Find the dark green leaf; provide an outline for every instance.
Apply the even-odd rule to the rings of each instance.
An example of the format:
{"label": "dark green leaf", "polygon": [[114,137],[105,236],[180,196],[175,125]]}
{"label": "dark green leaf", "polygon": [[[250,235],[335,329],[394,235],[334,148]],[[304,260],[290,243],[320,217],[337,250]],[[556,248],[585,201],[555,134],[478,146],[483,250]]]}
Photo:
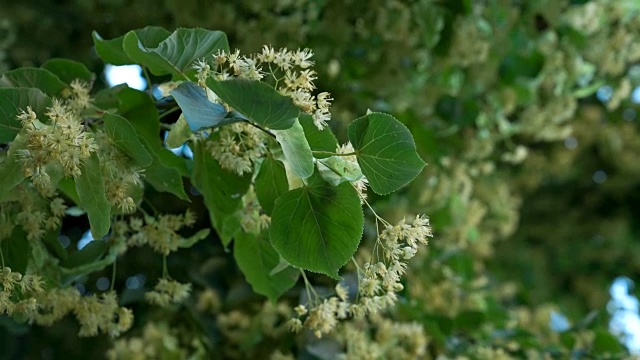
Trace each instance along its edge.
{"label": "dark green leaf", "polygon": [[[338,142],[330,128],[326,126],[323,130],[319,130],[315,125],[311,116],[307,114],[300,114],[299,121],[304,131],[305,136],[312,151],[317,151],[335,153],[338,147]],[[322,158],[332,156],[328,154],[313,154],[317,158]]]}
{"label": "dark green leaf", "polygon": [[[92,252],[92,254],[87,254],[87,256],[82,256],[76,265],[59,268],[63,277],[60,282],[62,286],[69,285],[74,280],[81,276],[103,270],[106,267],[112,264],[117,260],[118,252],[116,247],[111,247],[105,257],[100,258],[104,251],[98,256],[93,259],[95,260],[88,260],[98,254],[99,247],[102,245],[92,245],[96,247]],[[81,252],[92,244],[100,242],[105,243],[104,241],[99,240],[90,242],[87,246],[80,251]],[[73,255],[70,255],[67,261],[68,263]],[[74,255],[78,253],[77,251]]]}
{"label": "dark green leaf", "polygon": [[0,87],[19,88],[37,88],[49,96],[57,96],[68,86],[55,75],[46,69],[41,68],[23,67],[3,73],[0,79]]}
{"label": "dark green leaf", "polygon": [[87,264],[91,263],[99,259],[107,252],[108,246],[106,241],[100,240],[95,240],[88,243],[80,250],[73,253],[68,256],[67,260],[62,262],[61,265],[62,266],[69,269],[81,266]]}
{"label": "dark green leaf", "polygon": [[263,210],[267,215],[271,215],[275,200],[281,195],[288,191],[288,183],[284,166],[278,161],[269,156],[265,158],[260,167],[259,172],[255,180],[255,189],[258,200]]}
{"label": "dark green leaf", "polygon": [[359,164],[363,173],[367,178],[373,191],[381,195],[385,195],[397,190],[407,184],[417,176],[425,165],[424,161],[417,154],[415,144],[410,132],[404,125],[390,115],[379,113],[370,113],[352,122],[348,128],[348,136],[355,149]]}
{"label": "dark green leaf", "polygon": [[274,275],[270,275],[271,270],[279,264],[280,258],[269,242],[266,234],[257,235],[241,232],[236,235],[236,239],[234,243],[234,257],[246,279],[251,285],[255,292],[267,296],[274,304],[279,297],[296,284],[300,273],[298,269],[288,267]]}
{"label": "dark green leaf", "polygon": [[9,194],[12,189],[19,184],[26,178],[23,171],[23,168],[16,155],[18,150],[25,147],[22,134],[20,133],[12,143],[9,151],[4,159],[0,159],[0,183],[0,203],[5,197],[5,195]]}
{"label": "dark green leaf", "polygon": [[71,84],[76,79],[83,80],[89,83],[93,81],[93,74],[81,63],[71,60],[58,58],[49,60],[42,65],[41,67],[56,75],[60,80],[67,84]]}
{"label": "dark green leaf", "polygon": [[109,232],[110,224],[110,204],[105,196],[105,187],[101,172],[99,160],[95,153],[81,165],[81,175],[75,178],[76,188],[80,202],[80,206],[87,211],[92,233],[94,239],[100,239]]}
{"label": "dark green leaf", "polygon": [[149,153],[153,159],[152,164],[145,168],[145,180],[153,186],[157,190],[163,192],[168,192],[173,194],[179,198],[185,200],[189,200],[188,196],[185,192],[181,174],[179,169],[167,163],[166,158],[174,158],[181,161],[180,159],[168,150],[163,148],[159,148],[153,149],[145,140],[141,139],[146,148],[151,150]]}
{"label": "dark green leaf", "polygon": [[612,334],[606,330],[602,329],[598,329],[595,334],[595,338],[593,341],[592,350],[594,355],[606,355],[604,354],[614,355],[619,354],[625,350],[619,339]]}
{"label": "dark green leaf", "polygon": [[298,120],[295,119],[294,124],[289,128],[285,130],[275,130],[273,131],[279,144],[281,145],[284,156],[288,164],[290,170],[297,176],[303,179],[307,178],[313,174],[314,168],[314,158],[309,145],[305,137],[304,131]]}
{"label": "dark green leaf", "polygon": [[154,75],[161,75],[172,74],[176,77],[184,77],[186,70],[190,69],[195,61],[215,53],[219,50],[229,51],[226,35],[220,31],[213,31],[202,29],[189,29],[179,28],[166,38],[157,44],[140,37],[138,33],[131,31],[124,36],[123,47],[129,58],[144,66],[148,67]]}
{"label": "dark green leaf", "polygon": [[243,79],[232,79],[224,81],[218,81],[212,78],[208,78],[206,84],[210,88],[226,103],[238,112],[248,119],[266,127],[277,130],[282,130],[287,129],[293,125],[300,111],[293,103],[291,99],[278,93],[274,88],[262,82]]}
{"label": "dark green leaf", "polygon": [[4,239],[0,242],[5,266],[10,267],[14,271],[25,275],[31,253],[31,246],[25,232],[22,227],[16,226],[13,230],[9,239]]}
{"label": "dark green leaf", "polygon": [[190,129],[194,131],[212,127],[217,127],[240,121],[241,119],[226,117],[227,113],[226,109],[220,104],[214,103],[209,100],[204,90],[199,86],[192,82],[184,82],[175,89],[170,92],[182,110]]}
{"label": "dark green leaf", "polygon": [[[235,216],[234,213],[241,205],[241,198],[247,192],[252,177],[248,174],[242,177],[221,168],[217,161],[207,152],[203,143],[199,143],[194,146],[194,164],[192,180],[194,185],[204,198],[204,202],[208,209],[211,221],[219,235],[228,218]],[[231,234],[235,233],[235,225],[228,230]],[[233,225],[236,221],[232,221],[229,225]]]}
{"label": "dark green leaf", "polygon": [[270,232],[271,241],[274,247],[283,258],[293,266],[325,274],[334,278],[339,278],[338,271],[352,256],[356,251],[362,235],[364,218],[359,198],[356,192],[351,185],[346,183],[334,187],[325,182],[318,174],[314,174],[304,187],[292,190],[280,196],[276,201],[273,211]]}
{"label": "dark green leaf", "polygon": [[0,88],[0,143],[6,143],[12,141],[18,133],[22,127],[20,121],[15,118],[22,111],[26,111],[27,106],[30,106],[40,119],[44,119],[45,109],[51,105],[51,99],[38,89],[24,88]]}
{"label": "dark green leaf", "polygon": [[[95,30],[92,34],[96,50],[101,59],[106,63],[117,65],[135,64],[136,62],[130,58],[125,52],[123,47],[124,35],[110,40],[104,40]],[[133,31],[144,45],[150,47],[155,47],[162,41],[168,37],[171,33],[167,30],[163,28],[155,26],[149,26],[144,28]]]}
{"label": "dark green leaf", "polygon": [[152,163],[152,158],[150,154],[140,142],[133,126],[123,117],[109,113],[107,113],[103,116],[104,124],[104,130],[107,135],[119,149],[133,159],[135,163],[142,167],[146,167]]}
{"label": "dark green leaf", "polygon": [[58,237],[59,230],[54,231],[49,231],[45,234],[43,238],[43,242],[46,246],[49,251],[57,257],[62,260],[67,259],[68,255],[67,251],[62,245]]}

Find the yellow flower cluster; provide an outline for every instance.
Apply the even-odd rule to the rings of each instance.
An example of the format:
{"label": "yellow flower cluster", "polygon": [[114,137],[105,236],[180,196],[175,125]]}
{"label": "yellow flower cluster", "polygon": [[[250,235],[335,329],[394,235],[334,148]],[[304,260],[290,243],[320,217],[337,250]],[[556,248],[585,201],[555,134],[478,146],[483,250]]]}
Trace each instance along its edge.
{"label": "yellow flower cluster", "polygon": [[194,213],[187,209],[185,213],[177,215],[167,214],[163,214],[156,217],[145,215],[144,220],[137,217],[130,218],[128,224],[125,220],[114,221],[112,240],[119,249],[119,253],[123,254],[128,247],[137,246],[149,245],[157,252],[165,256],[177,250],[184,238],[177,232],[184,227],[192,227],[196,220]]}
{"label": "yellow flower cluster", "polygon": [[5,314],[11,316],[15,314],[24,315],[28,317],[33,315],[37,310],[37,302],[34,296],[44,291],[44,284],[41,278],[37,275],[28,274],[24,275],[18,272],[13,271],[8,267],[4,267],[0,269],[0,315]]}
{"label": "yellow flower cluster", "polygon": [[75,80],[72,85],[72,97],[65,101],[58,99],[54,99],[46,114],[49,120],[46,124],[38,120],[35,112],[29,107],[18,115],[24,129],[17,137],[15,142],[18,147],[16,154],[22,163],[25,176],[29,177],[38,190],[45,196],[53,196],[55,188],[51,181],[51,175],[56,172],[57,168],[61,167],[64,175],[76,177],[81,174],[80,166],[97,148],[93,138],[90,133],[85,131],[80,113],[90,102],[89,93],[89,85]]}
{"label": "yellow flower cluster", "polygon": [[318,339],[324,334],[332,332],[338,324],[338,320],[346,319],[350,317],[361,319],[368,315],[376,314],[385,309],[395,304],[398,300],[397,293],[403,290],[400,278],[406,273],[408,260],[415,256],[419,244],[428,245],[428,237],[433,237],[428,217],[417,215],[410,224],[403,219],[396,225],[392,225],[383,220],[386,227],[378,236],[374,249],[374,256],[381,249],[384,258],[374,264],[366,263],[363,269],[358,269],[358,290],[355,303],[350,301],[348,288],[340,283],[335,286],[335,296],[323,299],[311,288],[305,276],[305,284],[308,290],[307,295],[309,306],[299,305],[294,309],[297,315],[289,320],[287,324],[292,331],[298,332],[305,328],[310,329]]}
{"label": "yellow flower cluster", "polygon": [[53,289],[40,293],[36,298],[38,306],[37,312],[31,316],[31,320],[40,325],[49,326],[61,319],[69,313],[74,313],[80,325],[79,336],[84,337],[95,336],[102,333],[115,337],[128,330],[133,324],[133,314],[131,310],[123,307],[119,307],[116,292],[110,291],[99,295],[83,296],[73,287],[62,289]]}
{"label": "yellow flower cluster", "polygon": [[189,283],[184,284],[176,281],[165,278],[160,278],[153,291],[150,291],[145,294],[145,299],[151,303],[163,307],[167,307],[172,304],[180,304],[190,296],[192,285]]}

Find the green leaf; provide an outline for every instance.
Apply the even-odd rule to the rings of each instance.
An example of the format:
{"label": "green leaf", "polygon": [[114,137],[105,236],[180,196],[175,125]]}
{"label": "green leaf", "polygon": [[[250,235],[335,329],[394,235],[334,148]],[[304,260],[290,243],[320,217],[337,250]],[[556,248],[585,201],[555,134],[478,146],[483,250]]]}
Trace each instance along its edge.
{"label": "green leaf", "polygon": [[373,191],[381,195],[386,195],[399,189],[415,178],[426,164],[417,154],[415,144],[410,132],[404,125],[390,115],[372,112],[352,122],[348,128],[348,137],[354,147],[361,170],[368,180]]}
{"label": "green leaf", "polygon": [[364,219],[363,213],[358,195],[351,185],[345,183],[335,187],[326,183],[318,174],[314,174],[305,186],[289,191],[278,198],[273,209],[270,232],[271,242],[280,255],[293,266],[325,274],[334,278],[339,278],[338,271],[353,255],[356,251],[362,235]]}
{"label": "green leaf", "polygon": [[66,249],[62,245],[58,237],[59,230],[54,231],[48,231],[44,236],[42,241],[50,252],[60,259],[64,260],[68,258],[68,254]]}
{"label": "green leaf", "polygon": [[80,250],[73,253],[68,256],[67,260],[62,262],[61,265],[66,268],[74,268],[86,264],[93,262],[99,259],[107,252],[108,246],[106,241],[100,240],[94,240],[89,242]]}
{"label": "green leaf", "polygon": [[197,131],[206,128],[217,127],[240,121],[243,119],[232,117],[227,117],[227,112],[223,105],[212,102],[208,99],[204,90],[199,86],[192,82],[184,82],[175,89],[170,92],[180,107],[191,131]]}
{"label": "green leaf", "polygon": [[[64,178],[59,181],[57,186],[60,191],[77,205],[79,205],[80,202],[75,183],[74,179],[70,177]],[[74,216],[71,213],[70,215]]]}
{"label": "green leaf", "polygon": [[[311,116],[307,114],[300,114],[299,121],[303,129],[306,138],[312,151],[317,151],[335,153],[338,147],[338,142],[330,128],[326,126],[323,130],[319,130],[315,125]],[[313,154],[317,158],[322,158],[332,156],[328,154]]]}
{"label": "green leaf", "polygon": [[169,132],[165,140],[166,146],[172,149],[181,147],[191,136],[193,134],[183,113],[178,119]]}
{"label": "green leaf", "polygon": [[25,148],[24,137],[21,132],[13,141],[5,159],[0,158],[0,177],[0,202],[3,201],[13,188],[21,183],[26,177],[23,172],[23,168],[17,157],[17,150]]}
{"label": "green leaf", "polygon": [[278,93],[274,88],[262,82],[243,79],[232,79],[224,81],[218,81],[210,77],[206,82],[207,86],[215,92],[217,96],[239,113],[248,119],[271,129],[280,130],[285,130],[292,126],[297,118],[300,111],[298,107],[294,105],[291,99]]}
{"label": "green leaf", "polygon": [[31,253],[31,246],[26,233],[21,226],[14,227],[10,238],[0,241],[0,245],[2,252],[5,266],[10,267],[15,272],[20,272],[21,274],[25,274]]}
{"label": "green leaf", "polygon": [[80,206],[87,211],[92,233],[94,239],[100,239],[108,233],[110,226],[110,208],[111,206],[105,196],[105,190],[104,183],[101,172],[99,160],[95,153],[81,165],[81,175],[75,178],[76,188],[80,202]]}
{"label": "green leaf", "polygon": [[146,167],[151,164],[153,159],[147,150],[140,142],[133,126],[123,117],[109,113],[107,113],[103,116],[104,124],[104,130],[107,135],[119,149],[133,159],[135,163],[142,167]]}
{"label": "green leaf", "polygon": [[[235,221],[227,224],[227,220],[233,217],[235,212],[241,205],[242,196],[247,192],[251,181],[251,176],[248,174],[242,177],[221,168],[217,161],[210,156],[205,148],[205,144],[201,142],[194,145],[194,164],[192,180],[194,185],[204,198],[205,205],[207,206],[212,224],[220,235],[225,225],[234,225]],[[234,235],[236,227],[232,226],[229,230]]]}
{"label": "green leaf", "polygon": [[203,229],[199,231],[195,234],[188,238],[182,239],[181,240],[178,245],[179,248],[189,248],[199,241],[205,238],[209,235],[210,231],[210,229],[206,228],[208,229]]}
{"label": "green leaf", "polygon": [[[112,264],[117,260],[118,252],[116,247],[109,248],[106,242],[101,240],[93,240],[81,250],[69,256],[63,266],[59,268],[63,277],[60,282],[62,287],[68,285],[74,280],[81,276],[99,271]],[[108,248],[107,256],[102,256]]]}
{"label": "green leaf", "polygon": [[94,77],[92,72],[88,70],[84,64],[72,60],[57,58],[49,60],[42,65],[41,68],[45,69],[56,75],[60,80],[67,84],[71,84],[76,79],[83,80],[87,82],[92,82]]}
{"label": "green leaf", "polygon": [[0,87],[19,88],[37,88],[49,96],[57,96],[68,86],[55,75],[49,71],[43,68],[23,67],[3,73],[0,79]]}
{"label": "green leaf", "polygon": [[285,169],[281,162],[277,161],[273,157],[269,156],[265,158],[260,167],[259,173],[256,177],[254,186],[257,198],[264,212],[268,215],[272,213],[275,201],[278,197],[288,191],[288,183]]}
{"label": "green leaf", "polygon": [[618,338],[606,330],[600,329],[595,330],[595,337],[592,346],[592,350],[594,355],[614,355],[622,353],[624,349]]}
{"label": "green leaf", "polygon": [[283,130],[275,130],[273,131],[279,144],[281,145],[283,153],[291,171],[297,176],[303,179],[307,178],[313,174],[314,170],[314,158],[309,145],[305,137],[304,131],[298,120],[296,118],[293,124],[290,128]]}
{"label": "green leaf", "polygon": [[158,191],[171,193],[183,200],[190,200],[184,189],[184,187],[181,174],[178,168],[167,163],[166,159],[170,156],[177,160],[181,160],[168,150],[163,148],[156,148],[154,152],[153,149],[146,141],[141,139],[147,149],[152,149],[149,153],[152,157],[153,161],[149,166],[145,168],[145,180],[154,187]]}
{"label": "green leaf", "polygon": [[323,179],[334,186],[344,182],[354,182],[362,179],[363,175],[360,168],[357,163],[347,161],[344,157],[333,156],[323,159],[319,159],[317,162],[319,172]]}
{"label": "green leaf", "polygon": [[280,296],[295,285],[300,274],[300,270],[290,267],[288,267],[274,275],[270,275],[272,269],[279,265],[280,258],[269,242],[266,234],[257,235],[248,233],[240,232],[236,237],[234,245],[234,257],[247,281],[252,287],[255,292],[267,296],[274,304]]}
{"label": "green leaf", "polygon": [[44,119],[44,114],[47,107],[51,106],[51,99],[38,89],[28,88],[0,88],[0,143],[6,143],[12,141],[18,133],[22,127],[20,121],[15,117],[22,111],[26,111],[27,106],[30,106],[40,119]]}
{"label": "green leaf", "polygon": [[176,77],[185,77],[185,72],[192,67],[194,61],[211,55],[219,50],[229,51],[226,35],[220,31],[213,31],[202,29],[190,29],[180,28],[156,45],[154,41],[149,41],[132,30],[124,36],[123,47],[129,58],[146,67],[155,75],[161,75],[172,74]]}
{"label": "green leaf", "polygon": [[[115,65],[120,65],[135,64],[136,62],[129,57],[125,52],[123,47],[124,35],[110,40],[104,40],[95,30],[92,35],[97,53],[104,62]],[[168,37],[171,33],[167,30],[161,27],[155,26],[149,26],[141,29],[133,30],[133,31],[144,45],[150,47],[155,47],[162,41]]]}

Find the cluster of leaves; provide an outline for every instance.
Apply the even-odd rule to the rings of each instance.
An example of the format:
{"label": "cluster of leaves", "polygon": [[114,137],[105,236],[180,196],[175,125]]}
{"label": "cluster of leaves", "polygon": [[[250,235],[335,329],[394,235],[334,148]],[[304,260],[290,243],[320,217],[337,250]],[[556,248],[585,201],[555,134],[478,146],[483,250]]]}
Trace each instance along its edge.
{"label": "cluster of leaves", "polygon": [[[226,248],[235,239],[234,256],[240,269],[256,292],[268,296],[273,302],[295,284],[302,269],[340,279],[339,271],[354,255],[360,244],[364,227],[363,201],[352,183],[366,177],[375,193],[385,195],[400,189],[418,175],[425,164],[418,155],[410,131],[391,115],[370,112],[352,122],[347,132],[354,153],[340,155],[338,142],[328,127],[321,129],[289,99],[264,83],[248,79],[206,80],[207,90],[197,84],[193,66],[196,60],[221,52],[230,53],[225,34],[219,31],[180,28],[172,33],[158,27],[147,27],[107,41],[94,32],[95,49],[105,62],[118,65],[138,64],[158,78],[164,77],[176,87],[170,93],[176,104],[182,112],[181,120],[168,134],[169,143],[182,146],[185,141],[193,150],[193,159],[174,155],[163,145],[159,112],[151,93],[120,86],[98,91],[80,115],[82,126],[92,139],[105,134],[108,141],[144,175],[144,181],[157,191],[169,193],[177,199],[189,201],[183,181],[186,177],[202,196],[213,226]],[[105,172],[123,171],[95,154],[78,162],[79,172],[48,177],[52,186],[65,197],[70,205],[86,212],[94,241],[79,251],[69,254],[57,239],[64,234],[60,223],[43,237],[30,237],[19,224],[9,236],[1,237],[3,266],[25,273],[43,273],[49,289],[67,286],[73,279],[102,269],[116,262],[123,249],[117,238],[125,233],[115,221],[126,217],[128,213],[142,211],[148,227],[157,222],[147,216],[142,204],[146,196],[141,183],[128,193],[136,207],[124,211],[113,204]],[[18,190],[23,193],[33,187],[18,152],[31,149],[21,140],[29,131],[20,120],[28,110],[44,124],[57,100],[69,98],[74,81],[94,82],[93,74],[80,63],[56,58],[37,68],[27,67],[5,72],[0,79],[0,143],[6,144],[0,168],[0,198],[3,214],[13,217],[11,204],[20,201],[10,194]],[[223,168],[205,148],[204,142],[220,128],[241,121],[266,133],[268,151],[263,158],[251,159],[257,166],[249,174],[240,174]],[[269,230],[243,228],[243,202],[254,190],[262,211],[272,219]],[[189,247],[209,233],[200,231],[193,237],[162,246],[152,245],[162,240],[144,239],[165,256],[179,248]],[[157,229],[179,228],[179,221],[191,224],[186,215],[174,225],[157,225]],[[209,100],[205,91],[214,92],[224,105]],[[41,171],[54,172],[55,165],[46,164]],[[344,161],[344,155],[355,156],[356,163]],[[130,228],[143,231],[142,224],[136,225],[132,219]],[[149,230],[147,236],[168,236]],[[96,142],[100,154],[103,142]]]}

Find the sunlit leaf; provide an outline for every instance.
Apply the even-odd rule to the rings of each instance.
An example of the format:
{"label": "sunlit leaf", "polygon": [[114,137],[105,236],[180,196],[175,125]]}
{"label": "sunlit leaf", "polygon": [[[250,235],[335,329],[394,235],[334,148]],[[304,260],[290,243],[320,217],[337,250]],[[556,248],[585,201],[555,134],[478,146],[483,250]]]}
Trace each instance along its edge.
{"label": "sunlit leaf", "polygon": [[305,135],[301,125],[296,119],[291,127],[285,130],[275,130],[273,131],[279,144],[281,145],[283,153],[291,171],[297,176],[304,179],[312,175],[314,170],[314,158],[310,147],[305,137]]}

